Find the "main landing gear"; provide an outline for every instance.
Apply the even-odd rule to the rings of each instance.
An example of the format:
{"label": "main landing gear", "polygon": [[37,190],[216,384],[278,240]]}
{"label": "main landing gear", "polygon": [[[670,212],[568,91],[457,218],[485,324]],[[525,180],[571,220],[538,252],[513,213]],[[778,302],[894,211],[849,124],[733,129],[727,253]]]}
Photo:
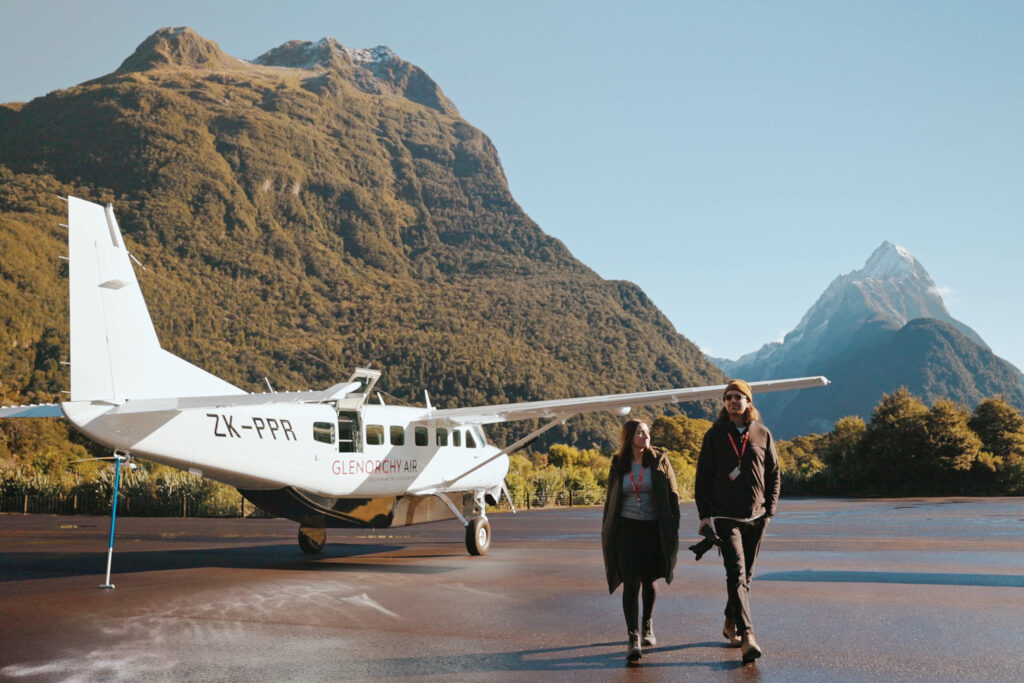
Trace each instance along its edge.
{"label": "main landing gear", "polygon": [[486,554],[489,548],[491,539],[491,531],[489,522],[486,516],[486,506],[489,498],[491,503],[495,502],[493,497],[489,497],[485,491],[475,491],[474,496],[474,517],[468,521],[463,520],[466,525],[466,546],[469,553],[474,556],[478,556]]}
{"label": "main landing gear", "polygon": [[[469,520],[445,493],[439,492],[432,494],[445,504],[451,512],[465,527],[465,544],[470,555],[477,556],[485,555],[488,551],[491,543],[491,529],[486,513],[486,507],[488,503],[496,505],[496,498],[501,494],[481,490],[473,492],[473,517]],[[326,540],[326,528],[322,526],[314,526],[300,523],[298,531],[298,543],[302,551],[308,554],[317,554],[323,550]],[[440,514],[443,510],[425,508],[430,515],[425,518],[407,522],[412,523],[431,521],[439,521],[448,517]],[[466,500],[460,495],[460,504]],[[307,518],[305,522],[317,522]]]}
{"label": "main landing gear", "polygon": [[325,544],[326,538],[326,529],[323,527],[316,527],[300,526],[298,533],[298,543],[303,552],[313,554],[321,552]]}

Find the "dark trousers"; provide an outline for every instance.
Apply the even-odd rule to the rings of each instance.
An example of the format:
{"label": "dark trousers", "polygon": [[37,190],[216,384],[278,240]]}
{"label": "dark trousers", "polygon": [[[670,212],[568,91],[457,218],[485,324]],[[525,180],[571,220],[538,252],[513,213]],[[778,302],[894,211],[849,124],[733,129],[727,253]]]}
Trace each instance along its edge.
{"label": "dark trousers", "polygon": [[752,627],[752,623],[748,597],[755,563],[765,528],[765,517],[749,522],[742,522],[721,518],[715,519],[715,530],[721,541],[721,552],[727,576],[727,588],[728,598],[725,610],[725,616],[733,620],[737,626],[737,632],[741,634]]}
{"label": "dark trousers", "polygon": [[622,605],[628,631],[637,631],[639,627],[640,608],[638,602],[642,596],[644,622],[652,617],[653,609],[657,595],[657,589],[654,582],[665,575],[665,563],[661,548],[658,521],[643,521],[623,517],[619,521],[616,544],[619,569],[623,584]]}

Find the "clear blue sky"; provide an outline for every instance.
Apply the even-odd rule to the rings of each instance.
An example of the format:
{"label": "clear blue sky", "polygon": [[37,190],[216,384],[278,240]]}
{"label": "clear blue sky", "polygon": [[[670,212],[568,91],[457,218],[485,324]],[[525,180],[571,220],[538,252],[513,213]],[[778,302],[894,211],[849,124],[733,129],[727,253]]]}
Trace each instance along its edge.
{"label": "clear blue sky", "polygon": [[327,35],[357,49],[383,44],[430,73],[468,121],[489,135],[497,147],[515,199],[537,223],[604,278],[630,280],[641,286],[683,334],[711,354],[734,358],[790,331],[835,276],[858,269],[885,239],[904,246],[920,260],[943,292],[951,314],[975,329],[998,354],[1024,370],[1024,323],[1022,319],[1024,178],[1024,3],[1015,1],[776,1],[572,2],[521,0],[515,2],[314,0],[301,2],[96,0],[92,2],[0,0],[0,102],[22,101],[111,72],[155,29],[187,24],[234,56],[250,59],[293,38],[314,41]]}

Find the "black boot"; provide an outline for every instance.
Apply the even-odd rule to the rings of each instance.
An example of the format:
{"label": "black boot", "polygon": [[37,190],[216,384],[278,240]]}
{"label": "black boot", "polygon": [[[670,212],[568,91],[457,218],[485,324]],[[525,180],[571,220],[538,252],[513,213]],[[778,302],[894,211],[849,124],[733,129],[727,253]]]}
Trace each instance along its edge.
{"label": "black boot", "polygon": [[640,636],[637,630],[630,630],[628,634],[629,643],[626,657],[628,662],[633,662],[637,661],[641,658],[642,654],[640,643]]}
{"label": "black boot", "polygon": [[642,634],[642,645],[646,647],[656,646],[657,642],[656,638],[653,632],[652,618],[643,619]]}

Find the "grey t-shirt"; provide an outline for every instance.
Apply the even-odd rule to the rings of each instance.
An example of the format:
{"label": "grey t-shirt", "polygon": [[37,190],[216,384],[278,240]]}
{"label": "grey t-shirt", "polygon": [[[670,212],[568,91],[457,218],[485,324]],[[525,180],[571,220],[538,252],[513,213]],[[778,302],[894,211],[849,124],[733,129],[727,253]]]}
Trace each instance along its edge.
{"label": "grey t-shirt", "polygon": [[[623,498],[621,516],[632,519],[643,520],[657,520],[658,518],[652,495],[652,468],[633,463],[630,471],[624,474],[622,480],[622,490]],[[638,488],[639,496],[635,490],[634,485]]]}

